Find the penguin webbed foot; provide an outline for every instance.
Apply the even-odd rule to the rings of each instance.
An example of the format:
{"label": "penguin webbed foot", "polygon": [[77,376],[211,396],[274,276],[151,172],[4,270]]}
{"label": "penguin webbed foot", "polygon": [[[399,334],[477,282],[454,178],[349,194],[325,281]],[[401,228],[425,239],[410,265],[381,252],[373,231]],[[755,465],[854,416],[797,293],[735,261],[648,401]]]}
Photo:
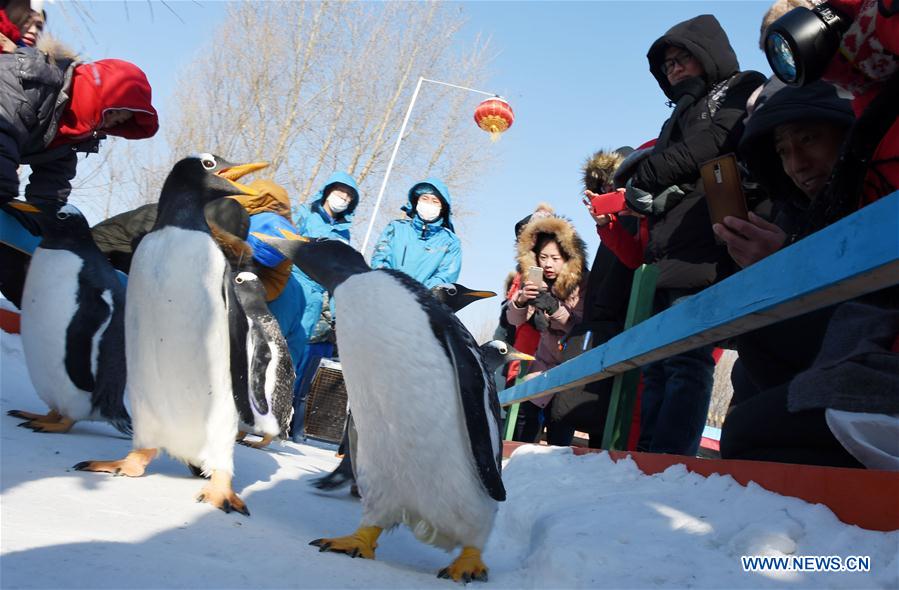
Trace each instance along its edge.
{"label": "penguin webbed foot", "polygon": [[486,582],[488,579],[488,569],[481,559],[481,554],[480,550],[473,547],[463,547],[462,553],[448,566],[440,570],[437,575],[438,578],[449,579],[459,582],[468,583],[472,581],[477,581]]}
{"label": "penguin webbed foot", "polygon": [[59,433],[57,434],[67,433],[72,427],[76,421],[70,418],[59,416],[58,421],[28,420],[19,424],[18,427],[28,428],[35,432],[44,433]]}
{"label": "penguin webbed foot", "polygon": [[273,439],[273,437],[269,435],[264,435],[261,440],[253,442],[247,440],[243,438],[237,441],[239,445],[245,446],[251,448],[260,449],[264,449],[270,444]]}
{"label": "penguin webbed foot", "polygon": [[110,473],[115,476],[139,477],[143,475],[148,464],[152,461],[156,454],[156,449],[139,449],[129,453],[124,459],[115,461],[82,461],[73,466],[73,469],[80,471],[101,472]]}
{"label": "penguin webbed foot", "polygon": [[324,476],[312,480],[311,484],[318,489],[327,491],[336,490],[342,488],[348,484],[353,483],[354,479],[350,462],[344,459],[333,471]]}
{"label": "penguin webbed foot", "polygon": [[231,475],[227,473],[214,470],[209,482],[201,491],[196,498],[197,503],[207,503],[227,513],[234,511],[249,517],[250,513],[245,503],[233,490],[231,486]]}
{"label": "penguin webbed foot", "polygon": [[308,544],[318,547],[320,552],[335,552],[345,554],[353,558],[360,557],[367,559],[375,559],[376,542],[383,529],[379,527],[369,526],[371,527],[361,527],[351,535],[334,538],[322,538],[313,540]]}
{"label": "penguin webbed foot", "polygon": [[46,414],[42,415],[20,410],[9,410],[7,413],[8,416],[19,418],[28,422],[36,420],[43,422],[57,422],[61,417],[59,413],[55,410],[51,410]]}

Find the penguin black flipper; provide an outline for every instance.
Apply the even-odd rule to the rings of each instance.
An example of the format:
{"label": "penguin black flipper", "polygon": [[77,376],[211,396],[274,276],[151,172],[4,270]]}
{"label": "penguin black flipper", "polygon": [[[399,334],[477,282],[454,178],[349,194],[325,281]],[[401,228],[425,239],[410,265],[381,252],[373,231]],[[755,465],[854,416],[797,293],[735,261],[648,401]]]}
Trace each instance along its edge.
{"label": "penguin black flipper", "polygon": [[240,419],[247,424],[254,424],[254,417],[248,395],[249,388],[248,379],[249,367],[247,349],[247,335],[249,331],[249,321],[237,297],[231,278],[231,270],[226,267],[223,283],[222,295],[228,312],[230,368],[233,396]]}
{"label": "penguin black flipper", "polygon": [[456,381],[456,390],[461,401],[473,457],[482,482],[491,497],[498,501],[505,501],[506,494],[501,477],[501,443],[499,429],[500,418],[498,398],[493,380],[489,378],[480,358],[478,346],[454,315],[450,315],[458,324],[457,329],[443,329],[441,334],[435,330],[435,334],[443,343],[455,369]]}
{"label": "penguin black flipper", "polygon": [[99,345],[99,357],[104,361],[98,363],[96,385],[92,397],[92,406],[100,409],[100,414],[118,430],[128,436],[132,436],[132,423],[124,403],[124,394],[127,382],[127,375],[125,351],[124,316],[125,297],[123,288],[119,295],[113,294],[113,309],[110,324]]}
{"label": "penguin black flipper", "polygon": [[[124,287],[99,251],[88,250],[82,253],[86,262],[78,277],[78,298],[76,311],[66,330],[66,353],[64,362],[67,374],[78,389],[91,392],[91,407],[123,434],[130,436],[132,432],[130,418],[124,405],[124,392],[126,381],[124,342]],[[97,339],[96,334],[102,330],[102,335]]]}

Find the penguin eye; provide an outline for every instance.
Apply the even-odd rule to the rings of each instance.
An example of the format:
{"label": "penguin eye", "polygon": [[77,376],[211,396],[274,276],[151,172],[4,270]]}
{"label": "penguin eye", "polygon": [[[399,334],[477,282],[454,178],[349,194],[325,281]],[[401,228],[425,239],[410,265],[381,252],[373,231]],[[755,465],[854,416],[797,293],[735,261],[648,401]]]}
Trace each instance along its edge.
{"label": "penguin eye", "polygon": [[500,347],[500,353],[503,355],[507,354],[508,350],[506,347]]}
{"label": "penguin eye", "polygon": [[205,169],[209,170],[213,169],[216,165],[216,163],[214,159],[210,158],[206,157],[208,158],[202,158],[201,161],[202,164]]}
{"label": "penguin eye", "polygon": [[457,292],[457,291],[455,287],[451,287],[447,289],[447,293],[451,296],[455,296]]}
{"label": "penguin eye", "polygon": [[235,278],[235,282],[238,284],[242,284],[244,281],[245,280],[241,277],[239,276]]}
{"label": "penguin eye", "polygon": [[69,217],[69,213],[61,211],[58,211],[56,215],[57,219],[62,221],[68,219]]}

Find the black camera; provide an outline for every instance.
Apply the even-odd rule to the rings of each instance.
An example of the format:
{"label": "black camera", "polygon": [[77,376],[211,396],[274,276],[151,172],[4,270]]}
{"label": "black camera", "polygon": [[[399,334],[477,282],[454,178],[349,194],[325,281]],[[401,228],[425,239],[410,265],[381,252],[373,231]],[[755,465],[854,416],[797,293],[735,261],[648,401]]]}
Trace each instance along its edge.
{"label": "black camera", "polygon": [[802,86],[819,79],[827,67],[839,47],[843,35],[852,23],[851,19],[836,10],[828,3],[823,3],[810,10],[804,7],[798,7],[787,13],[770,25],[766,33],[765,46],[766,57],[775,75],[784,83],[794,86]]}

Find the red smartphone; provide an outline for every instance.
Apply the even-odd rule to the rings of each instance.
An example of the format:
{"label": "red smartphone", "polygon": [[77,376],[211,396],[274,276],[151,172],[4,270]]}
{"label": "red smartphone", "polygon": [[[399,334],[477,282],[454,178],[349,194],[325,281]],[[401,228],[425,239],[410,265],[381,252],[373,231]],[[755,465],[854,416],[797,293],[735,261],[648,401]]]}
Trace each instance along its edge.
{"label": "red smartphone", "polygon": [[624,196],[624,192],[620,191],[615,191],[598,195],[591,199],[591,205],[595,215],[604,215],[615,214],[627,209],[627,207]]}

